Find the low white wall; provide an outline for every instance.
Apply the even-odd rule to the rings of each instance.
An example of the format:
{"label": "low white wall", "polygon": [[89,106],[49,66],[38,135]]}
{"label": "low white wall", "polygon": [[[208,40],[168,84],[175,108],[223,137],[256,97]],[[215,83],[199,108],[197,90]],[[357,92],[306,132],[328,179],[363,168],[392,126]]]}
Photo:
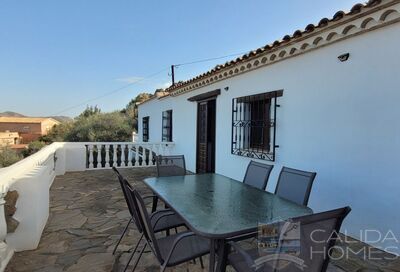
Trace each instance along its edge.
{"label": "low white wall", "polygon": [[[0,184],[5,186],[9,190],[16,190],[19,195],[16,205],[17,210],[13,217],[20,223],[14,233],[7,234],[6,239],[7,246],[13,250],[17,251],[35,249],[39,243],[42,232],[46,224],[49,213],[49,189],[56,175],[61,175],[65,173],[65,151],[63,143],[53,143],[34,154],[8,167],[0,169]],[[53,160],[56,156],[56,161]]]}
{"label": "low white wall", "polygon": [[16,251],[28,250],[35,249],[38,245],[49,215],[49,189],[55,177],[55,172],[50,164],[43,166],[37,166],[29,172],[26,173],[10,185],[10,190],[16,190],[19,195],[16,206],[17,210],[13,217],[20,222],[15,232],[7,235],[6,240],[7,244]]}
{"label": "low white wall", "polygon": [[[6,190],[16,190],[19,195],[16,205],[17,210],[13,217],[18,220],[19,224],[15,232],[7,234],[5,239],[7,248],[12,251],[16,251],[31,250],[37,248],[40,241],[41,235],[48,219],[49,213],[49,190],[56,176],[65,174],[68,171],[83,171],[88,170],[86,167],[86,145],[122,145],[129,146],[138,150],[142,147],[153,150],[156,154],[168,154],[170,149],[173,147],[173,143],[158,143],[132,143],[128,142],[110,143],[99,143],[85,142],[69,143],[59,142],[45,147],[38,152],[8,167],[0,169],[0,186]],[[0,228],[6,228],[5,223],[0,220]],[[145,167],[148,165],[143,164],[135,167]],[[2,253],[0,251],[0,259],[4,259]],[[0,263],[0,271],[4,268]]]}

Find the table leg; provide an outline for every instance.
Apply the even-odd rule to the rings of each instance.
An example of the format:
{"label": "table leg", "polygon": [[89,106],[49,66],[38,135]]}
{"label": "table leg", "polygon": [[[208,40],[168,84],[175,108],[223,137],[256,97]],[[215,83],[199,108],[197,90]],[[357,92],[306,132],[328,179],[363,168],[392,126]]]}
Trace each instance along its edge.
{"label": "table leg", "polygon": [[212,239],[210,241],[210,249],[209,266],[209,272],[214,272],[215,268],[215,241],[216,240]]}
{"label": "table leg", "polygon": [[220,272],[224,272],[226,271],[227,261],[229,250],[229,246],[226,240],[220,240],[218,246],[218,256],[217,269],[216,271]]}

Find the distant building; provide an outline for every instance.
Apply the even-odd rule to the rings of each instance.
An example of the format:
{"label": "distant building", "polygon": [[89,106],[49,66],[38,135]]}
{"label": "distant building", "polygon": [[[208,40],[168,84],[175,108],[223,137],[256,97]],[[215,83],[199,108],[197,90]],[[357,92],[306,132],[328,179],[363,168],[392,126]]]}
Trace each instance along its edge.
{"label": "distant building", "polygon": [[11,132],[8,131],[4,132],[0,132],[0,148],[6,146],[18,145],[19,144],[21,139],[18,133],[16,132]]}
{"label": "distant building", "polygon": [[57,120],[50,118],[42,118],[20,117],[0,117],[0,132],[10,131],[11,132],[17,132],[21,138],[21,143],[25,144],[37,140],[41,136],[46,135],[51,128],[56,125],[61,124]]}

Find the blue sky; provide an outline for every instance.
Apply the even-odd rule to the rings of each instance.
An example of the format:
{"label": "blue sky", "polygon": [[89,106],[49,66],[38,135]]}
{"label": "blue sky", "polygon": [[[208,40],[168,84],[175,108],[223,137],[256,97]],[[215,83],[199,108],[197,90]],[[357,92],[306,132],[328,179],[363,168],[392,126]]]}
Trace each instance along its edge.
{"label": "blue sky", "polygon": [[[349,10],[356,0],[285,0],[277,1],[255,0],[206,0],[198,1],[178,0],[158,1],[148,0],[138,1],[118,0],[114,1],[98,0],[34,0],[0,0],[0,112],[10,110],[33,116],[59,115],[76,116],[88,105],[98,105],[104,112],[123,108],[137,94],[144,91],[152,92],[157,88],[166,86],[171,82],[167,70],[112,94],[90,102],[85,101],[102,96],[137,80],[169,67],[170,65],[249,51],[271,42],[304,27],[310,23],[317,23],[322,17],[331,17],[337,10]],[[176,80],[184,80],[235,57],[179,67],[176,71]]]}

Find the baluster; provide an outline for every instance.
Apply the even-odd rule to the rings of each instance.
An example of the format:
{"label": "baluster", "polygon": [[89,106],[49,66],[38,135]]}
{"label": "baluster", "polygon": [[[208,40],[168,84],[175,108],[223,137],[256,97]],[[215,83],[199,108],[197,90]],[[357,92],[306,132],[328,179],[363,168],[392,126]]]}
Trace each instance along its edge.
{"label": "baluster", "polygon": [[125,161],[125,152],[126,146],[125,144],[121,144],[121,162],[120,166],[122,167],[126,166]]}
{"label": "baluster", "polygon": [[137,145],[135,145],[135,167],[141,166],[139,164],[139,146]]}
{"label": "baluster", "polygon": [[154,165],[153,160],[153,144],[149,144],[149,166]]}
{"label": "baluster", "polygon": [[110,146],[111,145],[107,144],[105,146],[105,166],[106,168],[110,168],[110,156],[109,152]]}
{"label": "baluster", "polygon": [[127,166],[130,167],[134,166],[132,164],[132,145],[129,144],[127,145],[128,149],[128,162]]}
{"label": "baluster", "polygon": [[89,159],[89,166],[90,170],[92,168],[94,168],[93,161],[93,145],[88,145]]}
{"label": "baluster", "polygon": [[116,167],[118,166],[117,159],[117,150],[118,146],[117,144],[113,144],[113,166]]}
{"label": "baluster", "polygon": [[147,153],[148,149],[147,148],[147,144],[143,144],[142,147],[143,151],[142,158],[142,166],[146,166],[150,164],[148,162],[147,164],[147,160],[148,158]]}
{"label": "baluster", "polygon": [[97,149],[97,168],[102,168],[101,157],[101,153],[102,145],[98,144],[96,145]]}

